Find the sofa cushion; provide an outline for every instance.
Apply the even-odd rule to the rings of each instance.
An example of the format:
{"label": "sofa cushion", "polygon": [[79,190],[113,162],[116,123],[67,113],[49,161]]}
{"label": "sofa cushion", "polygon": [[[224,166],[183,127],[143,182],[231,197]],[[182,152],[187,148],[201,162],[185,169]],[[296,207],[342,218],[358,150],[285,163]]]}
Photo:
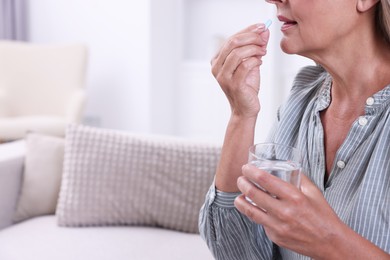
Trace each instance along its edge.
{"label": "sofa cushion", "polygon": [[24,156],[25,158],[25,142],[26,141],[22,140],[0,144],[0,229],[1,229],[10,225],[13,223],[13,218],[17,203],[22,179]]}
{"label": "sofa cushion", "polygon": [[18,222],[32,217],[49,214],[54,214],[56,208],[60,186],[64,153],[64,142],[63,138],[48,136],[36,133],[29,133],[26,138],[26,152],[23,179],[20,194],[16,211],[14,217],[14,221]]}
{"label": "sofa cushion", "polygon": [[80,228],[66,228],[58,227],[55,216],[44,216],[31,219],[0,231],[0,259],[5,260],[23,260],[27,259],[52,260],[83,260],[87,259],[100,260],[123,260],[127,259],[136,260],[180,260],[184,259],[189,260],[204,260],[213,259],[206,245],[199,235],[148,227],[102,227]]}
{"label": "sofa cushion", "polygon": [[59,225],[64,226],[136,225],[157,226],[192,233],[198,233],[198,215],[206,193],[212,182],[219,157],[220,149],[219,145],[196,142],[172,137],[132,134],[126,132],[82,126],[71,125],[67,128],[63,179],[57,211]]}

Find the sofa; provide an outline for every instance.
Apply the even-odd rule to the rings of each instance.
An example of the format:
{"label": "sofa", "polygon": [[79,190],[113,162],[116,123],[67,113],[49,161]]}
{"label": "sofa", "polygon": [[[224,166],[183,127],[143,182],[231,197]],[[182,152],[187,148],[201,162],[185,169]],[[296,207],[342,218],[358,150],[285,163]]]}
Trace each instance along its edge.
{"label": "sofa", "polygon": [[0,140],[6,141],[24,138],[27,131],[34,131],[52,135],[63,136],[66,125],[70,123],[77,123],[81,122],[86,100],[85,82],[88,58],[88,51],[87,46],[80,44],[41,44],[26,42],[0,40]]}
{"label": "sofa", "polygon": [[68,125],[65,138],[54,137],[36,133],[30,133],[22,140],[0,145],[0,260],[53,259],[92,259],[96,260],[105,259],[199,259],[206,260],[214,258],[198,233],[198,214],[208,189],[211,184],[220,154],[220,144],[203,143],[170,136],[144,135],[108,129],[102,129],[79,125]]}

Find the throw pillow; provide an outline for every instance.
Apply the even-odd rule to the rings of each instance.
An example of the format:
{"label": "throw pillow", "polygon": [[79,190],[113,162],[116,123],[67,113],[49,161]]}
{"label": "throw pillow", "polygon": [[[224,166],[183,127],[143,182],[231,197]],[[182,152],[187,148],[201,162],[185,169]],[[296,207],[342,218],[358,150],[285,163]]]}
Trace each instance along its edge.
{"label": "throw pillow", "polygon": [[62,138],[35,133],[29,133],[26,137],[26,152],[23,177],[19,199],[16,211],[13,220],[17,222],[33,217],[43,215],[54,214],[55,212],[60,186],[64,152],[64,140]]}
{"label": "throw pillow", "polygon": [[71,125],[67,128],[65,149],[64,172],[57,211],[59,226],[92,226],[115,225],[143,225],[161,227],[185,232],[198,233],[198,215],[208,189],[212,182],[221,150],[218,145],[195,142],[173,137],[150,135],[139,135],[116,130],[100,129],[92,127]]}

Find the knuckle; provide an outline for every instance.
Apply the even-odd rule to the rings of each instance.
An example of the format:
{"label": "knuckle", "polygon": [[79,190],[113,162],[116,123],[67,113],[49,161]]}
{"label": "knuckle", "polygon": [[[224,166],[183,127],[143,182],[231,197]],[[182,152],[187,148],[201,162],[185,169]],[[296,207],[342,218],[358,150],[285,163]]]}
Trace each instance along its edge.
{"label": "knuckle", "polygon": [[303,203],[303,199],[301,195],[301,194],[294,192],[293,191],[290,195],[290,199],[294,205],[301,205]]}
{"label": "knuckle", "polygon": [[219,73],[221,68],[218,65],[218,60],[219,59],[216,58],[212,59],[210,63],[211,63],[211,71],[213,76],[216,77]]}
{"label": "knuckle", "polygon": [[239,188],[243,186],[245,181],[244,182],[244,177],[243,176],[239,176],[241,177],[237,178],[237,185]]}
{"label": "knuckle", "polygon": [[261,64],[261,60],[262,62],[261,57],[258,56],[253,58],[256,59],[254,61],[256,64],[257,65]]}
{"label": "knuckle", "polygon": [[212,58],[210,61],[210,64],[212,68],[215,67],[216,62],[216,58]]}
{"label": "knuckle", "polygon": [[216,66],[214,65],[212,65],[211,70],[213,76],[216,77],[218,76],[218,70]]}
{"label": "knuckle", "polygon": [[240,59],[239,53],[237,49],[233,49],[230,53],[229,55],[233,60]]}
{"label": "knuckle", "polygon": [[249,218],[253,220],[255,216],[255,211],[254,213],[253,207],[247,205],[247,203],[243,200],[245,200],[244,196],[239,196],[234,200],[234,204],[235,206],[238,210]]}
{"label": "knuckle", "polygon": [[242,62],[241,66],[246,70],[250,70],[253,66],[252,67],[252,62],[248,59],[249,60],[244,60],[246,61]]}
{"label": "knuckle", "polygon": [[254,220],[255,216],[255,211],[254,213],[253,207],[246,207],[244,211],[244,213],[246,216],[252,220]]}
{"label": "knuckle", "polygon": [[239,196],[235,198],[234,201],[234,205],[239,211],[241,208],[240,196]]}
{"label": "knuckle", "polygon": [[223,86],[225,85],[225,78],[222,74],[218,73],[215,73],[218,75],[215,75],[215,77],[218,83]]}
{"label": "knuckle", "polygon": [[[279,214],[278,213],[278,218],[284,222],[282,223],[290,223],[295,218],[296,214],[295,210],[291,207],[286,207],[282,209],[281,210]],[[289,227],[288,225],[284,225],[286,229],[288,227]]]}
{"label": "knuckle", "polygon": [[291,230],[290,226],[287,224],[279,224],[275,229],[273,233],[273,237],[274,241],[278,243],[283,245],[284,243],[285,238],[289,233],[290,235]]}
{"label": "knuckle", "polygon": [[256,182],[259,183],[266,185],[269,183],[269,173],[266,172],[262,170],[257,170],[256,175],[254,177]]}
{"label": "knuckle", "polygon": [[285,236],[285,235],[290,233],[291,231],[290,225],[283,223],[279,225],[278,225],[275,230],[275,234],[278,240],[279,240]]}
{"label": "knuckle", "polygon": [[236,37],[232,37],[228,39],[226,44],[231,48],[235,47],[235,46],[239,45],[239,41]]}
{"label": "knuckle", "polygon": [[257,188],[254,187],[254,186],[250,186],[246,188],[246,192],[245,192],[248,197],[252,199],[255,198],[257,192]]}

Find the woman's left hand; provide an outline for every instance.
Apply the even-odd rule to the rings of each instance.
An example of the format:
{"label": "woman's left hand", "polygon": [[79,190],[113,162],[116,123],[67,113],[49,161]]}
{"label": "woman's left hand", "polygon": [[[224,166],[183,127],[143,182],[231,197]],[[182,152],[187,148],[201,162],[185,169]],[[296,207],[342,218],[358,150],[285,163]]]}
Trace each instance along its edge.
{"label": "woman's left hand", "polygon": [[[301,189],[298,188],[274,176],[251,165],[248,164],[243,167],[243,176],[238,179],[237,183],[238,187],[243,194],[235,200],[235,205],[238,210],[247,216],[253,221],[263,226],[268,237],[279,246],[289,249],[302,254],[316,258],[321,258],[325,255],[329,256],[330,252],[334,251],[332,240],[335,234],[343,229],[345,225],[341,221],[327,202],[321,192],[307,177],[302,174],[301,179]],[[245,196],[251,199],[257,206],[257,207],[246,201]],[[252,181],[258,184],[268,192],[266,192],[256,187]]]}

